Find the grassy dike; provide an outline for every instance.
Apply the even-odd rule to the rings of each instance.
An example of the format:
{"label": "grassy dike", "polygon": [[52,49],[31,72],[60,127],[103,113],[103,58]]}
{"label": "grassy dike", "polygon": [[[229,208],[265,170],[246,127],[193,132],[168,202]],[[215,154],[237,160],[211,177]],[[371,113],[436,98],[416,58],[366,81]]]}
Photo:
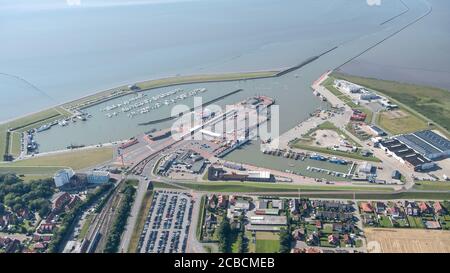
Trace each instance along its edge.
{"label": "grassy dike", "polygon": [[[412,199],[435,200],[450,200],[450,191],[438,192],[423,192],[419,191],[401,192],[394,192],[392,188],[339,186],[341,187],[323,186],[297,186],[291,185],[242,182],[205,182],[203,183],[176,183],[194,190],[202,191],[206,191],[218,193],[223,192],[238,192],[251,194],[257,192],[263,193],[266,192],[271,192],[271,195],[279,195],[285,197],[298,197],[300,193],[300,197],[318,198],[341,199],[378,200]],[[167,188],[165,183],[156,182],[152,182],[155,188]],[[330,192],[335,191],[333,194],[323,194],[324,191]],[[168,186],[171,188],[176,189],[176,186]],[[347,193],[352,190],[355,193]],[[419,187],[414,190],[421,190]],[[425,190],[433,190],[429,188]]]}
{"label": "grassy dike", "polygon": [[[258,71],[256,72],[223,73],[221,74],[209,74],[197,75],[179,76],[156,79],[139,82],[135,84],[143,91],[158,88],[186,84],[196,83],[219,82],[254,79],[270,77],[275,77],[280,71]],[[120,86],[117,87],[86,96],[63,105],[65,108],[74,109],[86,108],[104,101],[133,93],[133,91],[127,86]]]}
{"label": "grassy dike", "polygon": [[[255,192],[298,192],[299,190],[304,191],[318,191],[316,192],[325,191],[363,191],[386,192],[393,192],[393,188],[387,187],[375,187],[341,186],[316,186],[275,183],[253,182],[239,182],[225,181],[223,182],[211,182],[189,183],[179,182],[174,184],[189,188],[193,190],[199,191],[222,192],[246,192],[250,193]],[[155,187],[167,188],[164,183],[152,182]]]}
{"label": "grassy dike", "polygon": [[[102,102],[122,96],[128,95],[134,92],[127,86],[121,86],[96,93],[61,105],[21,117],[5,123],[0,124],[0,161],[3,161],[3,154],[11,154],[17,157],[20,152],[20,136],[22,132],[64,118],[70,117],[72,113],[65,109],[70,109],[74,110],[87,108]],[[164,87],[195,83],[221,82],[256,79],[261,78],[276,77],[280,71],[258,71],[256,72],[226,73],[220,74],[210,74],[170,77],[145,81],[140,82],[135,84],[143,91]],[[9,129],[12,134],[7,134]]]}
{"label": "grassy dike", "polygon": [[0,163],[0,173],[11,172],[21,175],[53,175],[56,170],[66,167],[69,167],[75,170],[81,169],[97,165],[112,159],[113,157],[113,149],[110,147],[103,147],[101,148],[97,148],[76,150],[34,157],[31,158],[13,162]]}
{"label": "grassy dike", "polygon": [[153,190],[147,190],[145,194],[139,210],[133,232],[130,241],[127,252],[130,253],[137,253],[140,251],[136,248],[138,247],[140,237],[144,228],[145,223],[147,215],[150,209],[153,197]]}
{"label": "grassy dike", "polygon": [[203,194],[200,200],[200,204],[199,215],[196,228],[196,234],[197,240],[202,241],[203,239],[203,233],[202,235],[203,230],[202,226],[203,226],[205,214],[205,209],[207,198],[207,196]]}

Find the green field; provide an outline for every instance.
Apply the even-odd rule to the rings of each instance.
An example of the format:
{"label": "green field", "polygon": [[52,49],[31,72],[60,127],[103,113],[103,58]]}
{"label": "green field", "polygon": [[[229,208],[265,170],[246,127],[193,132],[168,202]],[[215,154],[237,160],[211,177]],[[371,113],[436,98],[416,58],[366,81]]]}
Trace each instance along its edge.
{"label": "green field", "polygon": [[17,166],[7,163],[0,163],[0,173],[14,173],[20,175],[25,175],[25,177],[36,177],[40,176],[47,177],[52,175],[57,171],[61,169],[61,166]]}
{"label": "green field", "polygon": [[420,217],[407,216],[407,218],[411,228],[425,228],[425,227],[422,221],[422,218]]}
{"label": "green field", "polygon": [[94,166],[96,165],[112,159],[113,155],[113,149],[109,147],[90,149],[69,151],[55,154],[45,155],[8,163],[0,163],[0,172],[14,172],[18,174],[52,174],[57,170],[63,167],[70,167],[76,170]]}
{"label": "green field", "polygon": [[436,88],[409,84],[371,78],[357,77],[339,73],[333,73],[332,76],[342,79],[367,87],[391,98],[393,102],[398,104],[412,114],[418,114],[427,118],[439,125],[444,133],[449,134],[450,126],[450,94],[447,90]]}
{"label": "green field", "polygon": [[[415,199],[438,200],[450,200],[450,192],[405,192],[397,193],[393,192],[389,193],[358,193],[356,190],[355,193],[341,193],[336,190],[336,193],[330,194],[324,194],[319,192],[315,193],[301,193],[301,197],[318,198],[345,199],[348,200],[352,199],[361,200],[387,200],[410,199]],[[282,196],[285,197],[298,197],[298,193],[283,193]],[[276,193],[272,194],[276,196]]]}
{"label": "green field", "polygon": [[392,222],[391,222],[389,217],[387,216],[381,215],[379,221],[380,227],[388,228],[392,228],[393,226]]}
{"label": "green field", "polygon": [[278,253],[280,248],[280,245],[279,236],[280,235],[267,232],[257,232],[256,235],[256,243],[255,252],[258,253]]}
{"label": "green field", "polygon": [[421,130],[429,129],[428,123],[423,119],[422,119],[417,116],[405,111],[403,108],[402,112],[406,113],[406,116],[399,118],[390,118],[391,111],[384,111],[378,114],[376,118],[376,123],[381,127],[390,133],[396,135],[405,133],[409,133]]}
{"label": "green field", "polygon": [[152,181],[152,185],[154,188],[158,188],[173,189],[181,189],[181,187],[178,187],[173,185],[160,182],[154,181]]}
{"label": "green field", "polygon": [[203,226],[205,213],[206,197],[207,199],[206,195],[202,195],[200,200],[200,204],[199,215],[196,228],[196,232],[197,240],[201,241],[203,238]]}

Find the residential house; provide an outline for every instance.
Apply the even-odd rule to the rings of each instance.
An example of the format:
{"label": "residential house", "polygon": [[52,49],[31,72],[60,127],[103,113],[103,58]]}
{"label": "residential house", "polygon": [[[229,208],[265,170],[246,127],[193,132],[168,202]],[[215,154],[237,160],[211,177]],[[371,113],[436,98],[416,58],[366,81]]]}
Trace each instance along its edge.
{"label": "residential house", "polygon": [[319,245],[320,240],[319,237],[316,232],[312,232],[314,233],[308,235],[308,237],[306,241],[308,245],[312,245],[315,246]]}
{"label": "residential house", "polygon": [[322,226],[322,222],[318,220],[316,221],[315,222],[315,226],[319,229],[320,229],[324,226]]}
{"label": "residential house", "polygon": [[205,225],[207,229],[212,229],[217,223],[217,219],[215,215],[211,213],[206,217],[205,221]]}
{"label": "residential house", "polygon": [[210,196],[209,195],[208,202],[208,207],[212,208],[210,209],[215,209],[216,207],[215,196],[214,194]]}
{"label": "residential house", "polygon": [[66,206],[66,208],[70,210],[74,208],[77,204],[81,203],[81,200],[76,194],[69,202]]}
{"label": "residential house", "polygon": [[420,210],[416,202],[413,202],[405,201],[405,211],[408,216],[418,216],[420,214]]}
{"label": "residential house", "polygon": [[374,210],[371,204],[367,202],[362,202],[360,205],[360,207],[362,211],[362,212],[367,213],[373,213],[374,211]]}
{"label": "residential house", "polygon": [[299,241],[303,241],[305,238],[305,230],[302,228],[298,229],[297,229],[293,231],[292,235],[294,239],[295,240]]}
{"label": "residential house", "polygon": [[420,210],[421,215],[422,214],[426,214],[431,213],[431,209],[427,203],[425,202],[420,202],[418,206]]}
{"label": "residential house", "polygon": [[41,252],[45,250],[47,247],[47,243],[42,242],[38,242],[33,245],[33,249]]}
{"label": "residential house", "polygon": [[374,218],[374,215],[372,214],[364,214],[362,215],[361,215],[363,223],[368,226],[374,226],[376,222]]}
{"label": "residential house", "polygon": [[312,200],[312,205],[314,208],[318,208],[322,210],[337,212],[352,212],[353,210],[353,206],[347,203],[336,201],[318,200],[314,200],[313,202]]}
{"label": "residential house", "polygon": [[27,219],[27,220],[32,218],[33,214],[29,212],[29,210],[25,208],[20,209],[17,213],[17,216],[21,219]]}
{"label": "residential house", "polygon": [[330,221],[345,222],[351,220],[353,220],[353,213],[338,212],[324,211],[320,211],[315,214],[315,218],[318,219],[326,221]]}
{"label": "residential house", "polygon": [[226,205],[226,197],[222,195],[219,195],[218,198],[218,206],[221,207],[225,207]]}
{"label": "residential house", "polygon": [[38,229],[38,232],[42,234],[52,233],[54,229],[57,226],[53,223],[41,223]]}
{"label": "residential house", "polygon": [[336,234],[330,234],[328,237],[328,242],[331,244],[335,245],[339,243],[339,236]]}
{"label": "residential house", "polygon": [[69,193],[65,192],[61,192],[57,194],[56,195],[52,201],[52,209],[55,211],[62,211],[66,204],[68,204],[71,200],[72,199]]}
{"label": "residential house", "polygon": [[348,234],[344,234],[343,236],[343,240],[346,245],[353,245],[353,241],[352,237]]}
{"label": "residential house", "polygon": [[393,207],[389,207],[387,210],[387,214],[391,216],[394,219],[402,218],[402,216],[400,208],[394,205]]}
{"label": "residential house", "polygon": [[289,200],[289,209],[291,214],[297,214],[299,211],[299,203],[297,199],[293,199]]}
{"label": "residential house", "polygon": [[340,233],[346,233],[353,232],[354,228],[354,224],[350,222],[351,223],[333,223],[332,227],[333,229],[333,231]]}
{"label": "residential house", "polygon": [[34,235],[33,233],[33,238],[32,238],[34,242],[38,242],[41,241],[46,242],[50,242],[52,239],[53,234],[46,234],[44,235],[35,233]]}
{"label": "residential house", "polygon": [[230,205],[235,205],[235,204],[237,200],[236,196],[232,195],[230,195],[228,199]]}
{"label": "residential house", "polygon": [[446,213],[445,209],[444,209],[439,201],[435,201],[437,202],[434,202],[433,207],[434,211],[437,215],[441,215]]}
{"label": "residential house", "polygon": [[383,202],[376,202],[375,206],[375,210],[377,214],[384,214],[386,213],[386,209],[387,207],[385,203]]}

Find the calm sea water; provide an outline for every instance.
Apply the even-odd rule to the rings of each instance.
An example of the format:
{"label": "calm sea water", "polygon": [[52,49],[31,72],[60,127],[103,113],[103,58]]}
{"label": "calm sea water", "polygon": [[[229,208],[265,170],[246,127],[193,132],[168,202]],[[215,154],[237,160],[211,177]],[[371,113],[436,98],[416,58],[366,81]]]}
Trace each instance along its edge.
{"label": "calm sea water", "polygon": [[434,86],[450,90],[450,1],[446,0],[428,0],[432,12],[422,20],[408,28],[342,68],[342,71],[357,75],[414,83],[424,85]]}
{"label": "calm sea water", "polygon": [[68,6],[65,0],[0,0],[0,31],[2,38],[0,45],[0,120],[8,119],[98,91],[119,85],[147,79],[186,74],[260,70],[291,66],[311,56],[333,47],[379,30],[379,23],[399,13],[403,8],[399,1],[383,1],[382,6],[368,6],[365,0],[283,0],[165,0],[154,1],[136,0],[80,0],[80,6]]}
{"label": "calm sea water", "polygon": [[[382,1],[381,6],[369,6],[365,0],[311,0],[297,1],[251,0],[179,1],[125,4],[124,1],[115,1],[113,5],[98,1],[83,1],[80,7],[67,7],[59,3],[24,8],[12,4],[0,8],[0,30],[7,39],[0,46],[1,57],[0,72],[15,76],[0,75],[0,119],[5,119],[114,86],[146,79],[177,75],[234,71],[249,71],[288,67],[336,46],[339,48],[304,67],[280,78],[217,83],[184,85],[179,87],[188,90],[199,87],[209,88],[204,95],[205,101],[238,88],[243,88],[244,92],[221,101],[220,105],[231,104],[254,94],[263,94],[274,97],[280,107],[280,131],[285,131],[306,118],[321,103],[310,92],[310,84],[327,70],[338,67],[394,33],[428,11],[428,2],[424,0],[403,0],[410,7],[408,12],[385,24],[380,24],[404,11],[406,7],[399,1]],[[112,101],[86,109],[94,117],[85,123],[78,122],[66,127],[56,127],[36,135],[41,152],[63,149],[70,144],[90,145],[122,139],[156,128],[167,127],[171,124],[137,126],[141,122],[155,119],[168,115],[169,107],[130,119],[124,115],[109,119],[99,109],[116,102]],[[232,153],[227,157],[232,160],[271,166],[274,158],[259,156],[256,142],[249,147]],[[160,88],[146,93],[157,94],[174,88]],[[276,168],[285,169],[284,162]],[[376,48],[361,56],[374,53]],[[398,50],[397,55],[409,53]]]}

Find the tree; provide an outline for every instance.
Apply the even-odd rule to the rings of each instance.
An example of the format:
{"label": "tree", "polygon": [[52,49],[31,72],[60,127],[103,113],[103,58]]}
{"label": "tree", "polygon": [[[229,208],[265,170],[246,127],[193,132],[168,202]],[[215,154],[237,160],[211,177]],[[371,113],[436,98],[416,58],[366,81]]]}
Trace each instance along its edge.
{"label": "tree", "polygon": [[18,212],[19,211],[23,208],[22,204],[18,203],[16,203],[15,205],[14,203],[13,210],[14,212]]}
{"label": "tree", "polygon": [[1,216],[5,214],[5,208],[3,204],[4,203],[0,203],[0,216]]}
{"label": "tree", "polygon": [[219,226],[218,230],[219,250],[224,253],[227,253],[231,252],[231,244],[230,239],[231,231],[231,227],[228,219],[225,217]]}
{"label": "tree", "polygon": [[51,209],[50,205],[47,203],[40,207],[40,208],[38,212],[40,217],[43,218],[44,218],[50,213]]}
{"label": "tree", "polygon": [[280,252],[283,253],[289,253],[291,249],[291,243],[293,239],[291,233],[286,229],[281,229],[280,232],[279,237],[280,235]]}

